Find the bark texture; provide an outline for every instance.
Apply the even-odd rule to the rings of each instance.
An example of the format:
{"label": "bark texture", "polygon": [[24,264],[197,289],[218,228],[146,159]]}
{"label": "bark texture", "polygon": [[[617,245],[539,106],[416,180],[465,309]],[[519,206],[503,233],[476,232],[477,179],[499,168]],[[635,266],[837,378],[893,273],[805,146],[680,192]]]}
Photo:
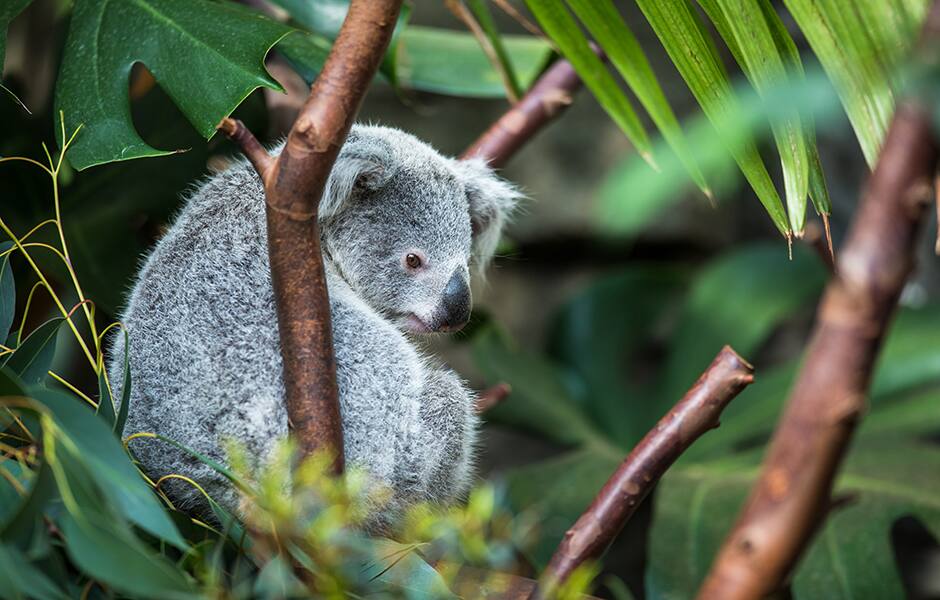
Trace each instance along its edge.
{"label": "bark texture", "polygon": [[266,191],[268,243],[283,359],[287,408],[290,422],[303,452],[328,451],[334,456],[333,469],[337,474],[343,470],[343,440],[335,372],[329,302],[319,240],[317,217],[319,202],[332,167],[352,125],[368,87],[386,51],[403,0],[352,0],[345,20],[326,62],[289,134],[283,152],[274,160],[242,124],[232,119],[224,119],[219,129],[239,144],[262,178]]}
{"label": "bark texture", "polygon": [[640,442],[624,460],[598,494],[588,509],[566,533],[544,573],[539,586],[532,598],[552,598],[557,587],[563,583],[579,565],[600,556],[619,533],[643,500],[665,472],[693,442],[709,430],[718,427],[720,415],[729,402],[753,381],[753,368],[729,347],[725,346],[695,384]]}
{"label": "bark texture", "polygon": [[516,152],[546,125],[562,113],[573,102],[573,95],[581,88],[582,82],[568,60],[560,59],[551,66],[515,105],[495,122],[462,154],[461,158],[483,158],[494,168],[499,168],[505,165]]}
{"label": "bark texture", "polygon": [[[901,292],[913,267],[917,234],[932,196],[931,185],[939,153],[927,110],[912,100],[899,106],[841,254],[836,274],[830,281],[818,312],[814,334],[802,369],[773,438],[759,478],[699,592],[699,599],[741,600],[762,598],[781,588],[828,511],[834,478],[864,409],[873,366]],[[940,32],[940,4],[933,5],[926,33]]]}

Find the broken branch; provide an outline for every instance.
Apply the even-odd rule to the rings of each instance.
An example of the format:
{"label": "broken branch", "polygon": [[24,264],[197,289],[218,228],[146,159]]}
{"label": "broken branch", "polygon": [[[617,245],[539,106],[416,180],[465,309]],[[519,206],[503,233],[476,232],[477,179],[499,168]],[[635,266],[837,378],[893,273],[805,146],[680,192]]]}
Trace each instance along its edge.
{"label": "broken branch", "polygon": [[[836,275],[831,279],[819,309],[815,331],[804,364],[775,433],[759,477],[735,525],[726,540],[697,596],[701,599],[759,599],[779,590],[827,514],[835,475],[863,411],[874,363],[900,294],[913,267],[917,234],[931,198],[931,185],[939,154],[928,109],[910,100],[899,105],[841,255]],[[934,3],[927,21],[925,38],[940,32],[940,3]]]}
{"label": "broken branch", "polygon": [[725,346],[707,369],[680,401],[672,408],[628,455],[600,491],[590,506],[566,533],[543,575],[533,597],[550,598],[578,566],[601,555],[617,535],[664,473],[694,441],[709,430],[718,427],[720,414],[731,400],[753,381],[753,368],[729,347]]}
{"label": "broken branch", "polygon": [[268,245],[281,345],[288,417],[304,453],[327,449],[334,457],[332,468],[336,474],[343,471],[343,436],[336,383],[329,301],[317,222],[318,207],[328,177],[358,111],[366,91],[388,46],[403,0],[352,0],[346,17],[321,72],[289,134],[283,151],[273,160],[244,126],[232,119],[223,120],[219,129],[239,144],[262,178],[266,193]]}

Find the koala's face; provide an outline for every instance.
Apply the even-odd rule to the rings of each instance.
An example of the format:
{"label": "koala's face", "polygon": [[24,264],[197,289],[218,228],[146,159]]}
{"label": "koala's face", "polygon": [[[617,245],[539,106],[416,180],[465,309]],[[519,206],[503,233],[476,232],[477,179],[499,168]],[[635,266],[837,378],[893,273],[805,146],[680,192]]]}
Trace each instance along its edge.
{"label": "koala's face", "polygon": [[[503,216],[518,194],[479,163],[463,163],[444,157],[412,136],[385,128],[361,127],[354,130],[334,169],[331,193],[341,195],[337,210],[325,221],[321,212],[326,246],[339,272],[366,302],[405,330],[418,333],[457,331],[467,323],[471,313],[470,268],[473,257],[485,261],[499,231]],[[495,190],[507,195],[505,208],[493,204]],[[345,168],[351,169],[353,179],[344,185],[340,178]]]}

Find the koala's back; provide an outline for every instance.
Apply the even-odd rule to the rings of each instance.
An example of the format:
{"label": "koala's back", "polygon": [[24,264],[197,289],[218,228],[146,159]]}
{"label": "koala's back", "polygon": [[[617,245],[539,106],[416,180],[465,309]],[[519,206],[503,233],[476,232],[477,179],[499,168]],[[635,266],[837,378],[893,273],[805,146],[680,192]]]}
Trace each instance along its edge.
{"label": "koala's back", "polygon": [[[132,393],[126,434],[149,431],[165,435],[216,461],[225,462],[224,441],[230,438],[243,446],[249,456],[263,463],[276,441],[286,435],[288,429],[274,299],[267,252],[263,189],[248,165],[238,165],[206,182],[192,197],[144,265],[129,300],[123,321],[129,331]],[[375,477],[398,489],[408,489],[410,473],[403,469],[414,449],[406,448],[407,426],[418,421],[422,359],[401,333],[372,311],[328,268],[334,334],[347,462],[366,466]],[[199,481],[213,498],[233,510],[238,500],[230,485],[205,465],[168,444],[143,437],[132,442],[132,449],[152,478],[178,472]],[[184,509],[204,509],[200,494],[177,480],[164,484],[172,500]],[[110,372],[118,388],[123,359],[123,342],[119,339],[113,351]]]}

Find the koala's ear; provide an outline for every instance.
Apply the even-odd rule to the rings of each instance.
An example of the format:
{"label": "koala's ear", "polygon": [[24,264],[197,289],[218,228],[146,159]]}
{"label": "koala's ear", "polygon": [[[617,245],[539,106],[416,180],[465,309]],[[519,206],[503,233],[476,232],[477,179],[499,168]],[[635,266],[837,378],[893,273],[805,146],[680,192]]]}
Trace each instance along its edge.
{"label": "koala's ear", "polygon": [[512,184],[496,175],[483,159],[475,159],[456,161],[458,171],[462,173],[465,187],[467,192],[473,236],[473,251],[475,260],[479,267],[484,268],[490,261],[496,249],[504,226],[524,195]]}
{"label": "koala's ear", "polygon": [[335,163],[326,185],[319,209],[319,218],[323,220],[336,215],[360,193],[381,188],[393,177],[396,167],[393,157],[391,146],[383,139],[358,133],[354,130],[348,137]]}

